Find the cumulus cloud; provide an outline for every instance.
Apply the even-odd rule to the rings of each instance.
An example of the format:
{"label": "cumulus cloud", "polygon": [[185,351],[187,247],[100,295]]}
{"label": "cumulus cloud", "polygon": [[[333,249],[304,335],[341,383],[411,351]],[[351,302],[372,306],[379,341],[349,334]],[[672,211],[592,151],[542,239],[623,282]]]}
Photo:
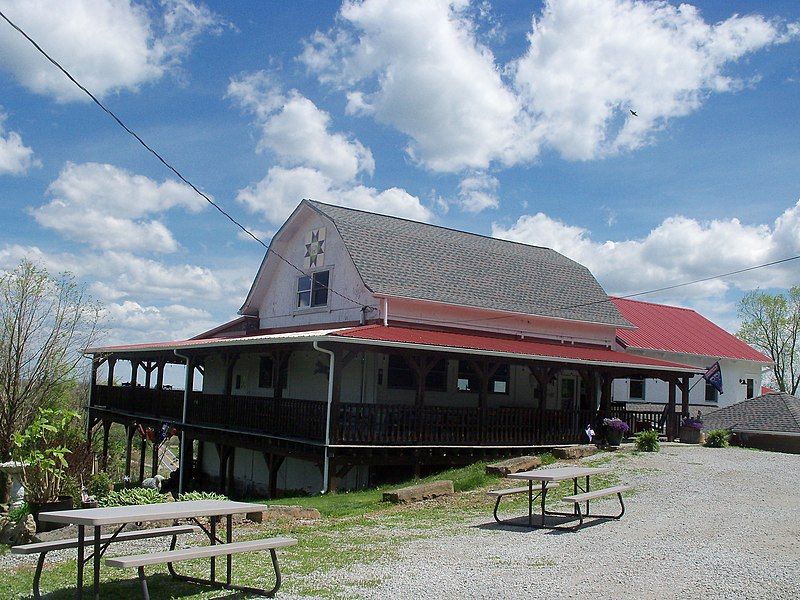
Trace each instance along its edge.
{"label": "cumulus cloud", "polygon": [[[3,11],[33,38],[41,42],[44,48],[82,83],[98,97],[124,90],[135,90],[143,84],[157,80],[181,63],[199,36],[209,31],[217,31],[222,24],[218,16],[202,5],[185,0],[162,0],[159,5],[134,3],[129,0],[0,0]],[[23,37],[7,30],[0,38],[0,54],[4,57],[0,67],[9,72],[25,87],[33,92],[54,97],[58,102],[87,101],[87,97],[48,62]]]}
{"label": "cumulus cloud", "polygon": [[137,250],[156,252],[172,252],[179,246],[169,230],[162,222],[147,217],[179,206],[195,212],[204,208],[206,202],[186,185],[170,180],[159,183],[144,176],[134,174],[108,164],[88,163],[80,164],[68,163],[48,189],[48,194],[54,198],[48,203],[30,210],[39,225],[56,231],[65,238],[102,249]]}
{"label": "cumulus cloud", "polygon": [[478,40],[479,20],[486,10],[473,11],[468,0],[426,0],[399,2],[388,0],[346,0],[339,11],[340,24],[327,32],[317,32],[307,40],[299,58],[320,80],[345,92],[350,113],[369,115],[409,136],[408,154],[428,168],[445,172],[487,168],[493,161],[509,166],[534,160],[544,146],[553,148],[569,160],[590,159],[639,148],[672,119],[696,111],[710,94],[735,91],[747,83],[726,71],[746,55],[767,47],[797,39],[800,27],[755,15],[734,16],[715,24],[707,24],[696,7],[638,0],[548,0],[533,19],[524,56],[500,66],[489,48]]}
{"label": "cumulus cloud", "polygon": [[31,168],[41,164],[38,160],[33,157],[33,150],[29,147],[25,146],[20,135],[16,132],[12,131],[6,132],[4,124],[7,117],[0,109],[0,174],[20,175],[24,174]]}
{"label": "cumulus cloud", "polygon": [[399,188],[390,188],[382,191],[359,184],[348,184],[344,186],[337,186],[335,182],[317,170],[304,167],[291,168],[271,167],[264,178],[255,184],[239,191],[237,199],[244,204],[253,212],[263,215],[266,220],[273,223],[280,223],[288,217],[301,199],[305,198],[385,214],[399,216],[420,221],[428,221],[432,219],[432,213],[427,207],[423,206],[418,198]]}
{"label": "cumulus cloud", "polygon": [[[800,254],[800,201],[787,209],[771,224],[748,225],[735,218],[702,222],[681,216],[667,218],[641,239],[595,241],[588,229],[566,224],[541,213],[521,216],[511,227],[494,224],[492,230],[495,237],[553,248],[589,268],[609,293],[620,294],[634,293],[736,270]],[[734,287],[745,290],[757,287],[785,287],[797,281],[800,267],[794,261],[776,266],[753,271],[722,280],[716,279],[680,289],[677,293],[681,298],[717,296]]]}
{"label": "cumulus cloud", "polygon": [[371,151],[358,142],[340,133],[330,133],[330,117],[328,113],[320,109],[310,100],[294,90],[285,95],[266,72],[261,71],[230,80],[227,97],[235,99],[244,109],[254,114],[262,134],[258,146],[259,150],[270,150],[284,165],[311,167],[337,182],[353,180],[361,171],[372,175],[375,166]]}
{"label": "cumulus cloud", "polygon": [[418,198],[399,188],[392,188],[381,191],[360,182],[360,175],[373,173],[375,165],[371,151],[355,139],[331,130],[331,116],[295,90],[285,93],[267,72],[260,71],[232,79],[226,94],[253,116],[262,133],[256,149],[271,151],[279,164],[270,168],[263,179],[240,190],[237,197],[250,211],[262,215],[269,223],[278,224],[287,218],[302,199],[306,198],[424,221],[432,219],[432,213]]}
{"label": "cumulus cloud", "polygon": [[496,193],[499,183],[497,179],[484,173],[476,173],[462,179],[459,185],[459,203],[464,211],[476,213],[489,208],[497,208],[499,205],[499,200]]}
{"label": "cumulus cloud", "polygon": [[150,342],[156,340],[186,339],[219,324],[208,311],[179,304],[159,306],[131,301],[126,301],[119,303],[107,303],[101,316],[104,326],[113,332],[110,339],[104,340],[104,344]]}

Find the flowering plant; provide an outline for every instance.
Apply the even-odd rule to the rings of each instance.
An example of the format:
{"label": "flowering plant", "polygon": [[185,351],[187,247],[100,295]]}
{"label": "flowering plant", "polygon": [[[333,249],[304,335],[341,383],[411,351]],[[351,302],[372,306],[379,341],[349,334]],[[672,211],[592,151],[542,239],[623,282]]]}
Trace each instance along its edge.
{"label": "flowering plant", "polygon": [[681,427],[687,427],[692,429],[701,430],[703,429],[703,423],[700,419],[689,417],[685,417],[681,422]]}
{"label": "flowering plant", "polygon": [[603,423],[607,428],[625,433],[629,431],[629,427],[627,423],[617,418],[604,418]]}

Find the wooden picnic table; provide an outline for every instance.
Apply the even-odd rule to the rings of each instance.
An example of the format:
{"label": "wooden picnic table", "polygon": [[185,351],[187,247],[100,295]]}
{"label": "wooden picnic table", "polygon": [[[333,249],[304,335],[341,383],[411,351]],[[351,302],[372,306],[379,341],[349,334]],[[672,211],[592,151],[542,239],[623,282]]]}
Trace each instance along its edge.
{"label": "wooden picnic table", "polygon": [[[541,508],[541,521],[539,527],[545,527],[545,515],[570,516],[570,514],[546,510],[545,503],[547,491],[547,484],[553,482],[559,482],[572,479],[574,494],[578,493],[579,489],[584,492],[590,492],[590,477],[608,473],[613,470],[609,467],[576,467],[568,466],[527,471],[510,474],[506,477],[510,478],[528,481],[528,525],[534,528],[533,515],[534,482],[540,482],[539,493]],[[581,478],[585,478],[585,487],[580,487],[577,481]],[[588,512],[588,500],[587,502],[587,514]],[[574,515],[578,514],[576,509]]]}
{"label": "wooden picnic table", "polygon": [[[91,558],[93,562],[93,600],[99,600],[100,561],[107,547],[120,532],[131,523],[174,520],[184,519],[194,521],[208,536],[211,544],[222,543],[216,536],[216,523],[218,518],[226,517],[226,539],[224,543],[232,544],[232,515],[263,511],[264,505],[223,500],[199,500],[197,501],[183,501],[144,505],[58,511],[40,513],[39,519],[43,521],[77,525],[78,530],[76,598],[82,599],[84,566]],[[85,543],[86,527],[94,528],[92,544],[94,552],[85,559]],[[118,525],[110,539],[101,536],[101,528],[105,525]],[[227,555],[227,583],[231,582],[231,556]],[[211,581],[215,581],[215,558],[211,557]],[[210,522],[209,530],[197,520],[202,517],[208,517]]]}

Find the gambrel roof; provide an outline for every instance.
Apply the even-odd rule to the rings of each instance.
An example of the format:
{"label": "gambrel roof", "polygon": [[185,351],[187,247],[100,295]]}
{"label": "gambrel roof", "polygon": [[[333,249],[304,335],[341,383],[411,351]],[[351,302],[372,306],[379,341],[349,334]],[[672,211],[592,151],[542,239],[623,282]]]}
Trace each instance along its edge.
{"label": "gambrel roof", "polygon": [[551,249],[494,238],[395,217],[305,200],[303,202],[331,220],[341,236],[364,283],[375,295],[406,298],[530,315],[604,324],[625,328],[632,326],[623,317],[587,268]]}

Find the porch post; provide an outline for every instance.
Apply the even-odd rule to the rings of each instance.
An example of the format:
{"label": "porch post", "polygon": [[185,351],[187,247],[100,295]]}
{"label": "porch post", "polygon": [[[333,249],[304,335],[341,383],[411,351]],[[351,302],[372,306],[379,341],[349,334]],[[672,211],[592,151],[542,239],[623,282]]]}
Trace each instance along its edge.
{"label": "porch post", "polygon": [[683,417],[689,417],[689,377],[683,376],[681,380],[682,406],[681,413]]}
{"label": "porch post", "polygon": [[110,428],[112,424],[111,421],[104,420],[102,421],[103,433],[103,439],[102,454],[101,467],[103,471],[106,471],[108,466],[109,438]]}
{"label": "porch post", "polygon": [[137,385],[138,375],[138,369],[140,361],[137,359],[131,359],[131,379],[130,384],[133,389],[136,389]]}
{"label": "porch post", "polygon": [[264,452],[264,457],[268,470],[268,495],[271,500],[277,497],[277,479],[279,470],[285,460],[285,456],[280,456],[270,452],[268,453]]}
{"label": "porch post", "polygon": [[604,418],[608,417],[610,408],[612,385],[614,377],[609,373],[602,373],[602,379],[601,396],[600,405],[599,418]]}
{"label": "porch post", "polygon": [[156,389],[161,390],[163,389],[164,371],[166,361],[160,359],[157,363]]}
{"label": "porch post", "polygon": [[108,366],[107,381],[107,386],[111,387],[113,384],[114,369],[116,361],[116,358],[108,358],[107,362]]}
{"label": "porch post", "polygon": [[125,465],[125,471],[124,473],[128,483],[130,483],[131,466],[132,444],[132,438],[136,431],[136,427],[132,424],[126,425],[126,442]]}
{"label": "porch post", "polygon": [[[151,476],[154,477],[158,474],[159,463],[158,456],[158,452],[160,444],[155,441],[155,438],[152,443],[152,455],[151,459],[152,463],[151,468]],[[159,431],[154,431],[154,438],[159,435]]]}
{"label": "porch post", "polygon": [[272,361],[272,366],[273,398],[278,399],[282,399],[283,389],[283,384],[282,375],[292,353],[292,350],[286,350],[276,349],[271,353]]}
{"label": "porch post", "polygon": [[673,378],[669,380],[668,399],[666,420],[667,436],[669,441],[671,441],[675,438],[677,429],[676,426],[676,380]]}
{"label": "porch post", "polygon": [[155,364],[151,361],[147,361],[143,363],[143,368],[145,372],[145,388],[150,390],[151,384],[151,375]]}
{"label": "porch post", "polygon": [[145,463],[145,456],[147,449],[147,437],[142,437],[140,445],[140,453],[139,476],[139,484],[141,485],[144,479]]}
{"label": "porch post", "polygon": [[238,362],[239,354],[230,354],[225,357],[226,368],[225,381],[225,389],[224,394],[229,397],[232,393],[233,383],[233,373],[237,360]]}

